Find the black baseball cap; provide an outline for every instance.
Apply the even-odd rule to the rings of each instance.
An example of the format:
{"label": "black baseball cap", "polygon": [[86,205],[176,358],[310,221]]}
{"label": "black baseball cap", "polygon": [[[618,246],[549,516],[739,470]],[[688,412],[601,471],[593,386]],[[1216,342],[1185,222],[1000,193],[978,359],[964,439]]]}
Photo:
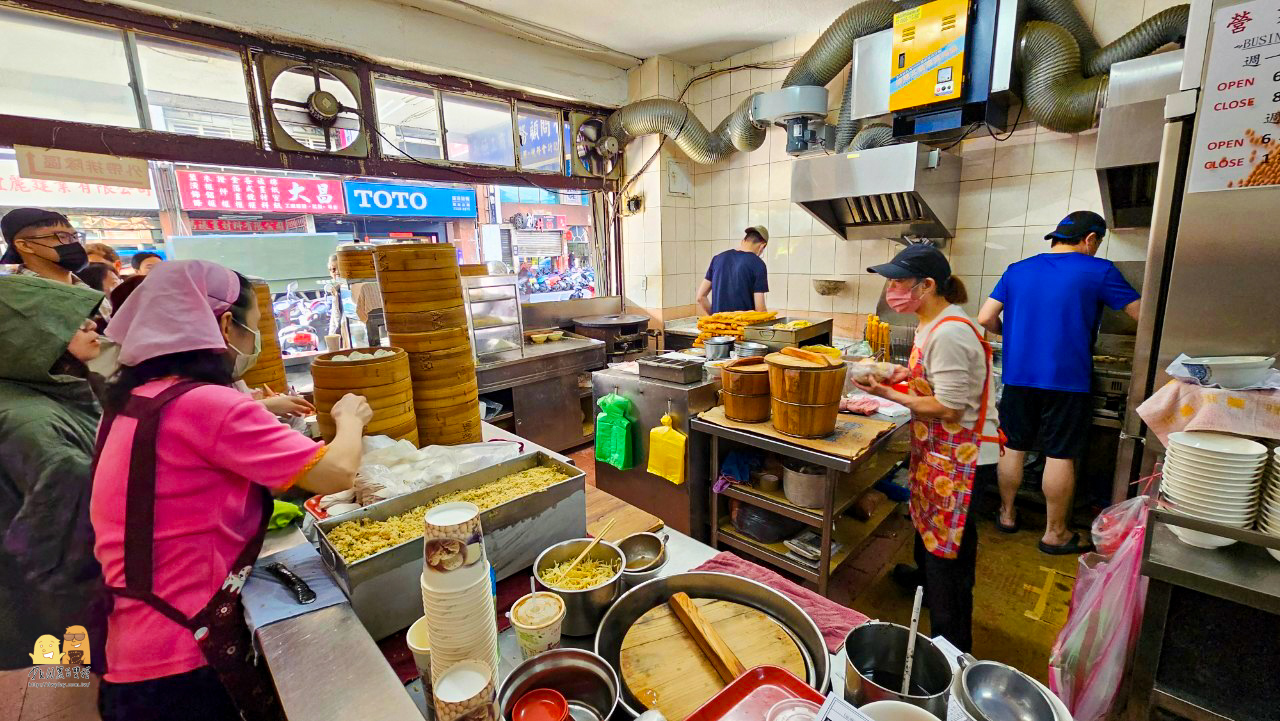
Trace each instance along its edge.
{"label": "black baseball cap", "polygon": [[1099,238],[1103,238],[1108,230],[1105,219],[1095,212],[1082,210],[1073,212],[1068,215],[1060,222],[1055,230],[1045,236],[1045,240],[1064,240],[1075,241],[1083,238],[1090,233],[1096,233]]}
{"label": "black baseball cap", "polygon": [[941,284],[952,275],[950,264],[944,254],[935,246],[930,243],[911,244],[898,253],[892,260],[887,263],[869,267],[867,272],[878,274],[888,279],[931,278]]}
{"label": "black baseball cap", "polygon": [[7,245],[6,251],[0,259],[0,264],[18,264],[23,262],[13,241],[18,232],[33,226],[49,226],[62,224],[70,225],[68,218],[64,215],[55,211],[37,208],[17,208],[7,213],[0,221],[0,233]]}

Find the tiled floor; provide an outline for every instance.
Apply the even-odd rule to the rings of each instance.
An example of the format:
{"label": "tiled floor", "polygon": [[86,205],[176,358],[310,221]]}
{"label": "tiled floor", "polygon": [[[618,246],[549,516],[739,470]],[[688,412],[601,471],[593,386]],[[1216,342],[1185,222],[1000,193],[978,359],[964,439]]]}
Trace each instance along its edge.
{"label": "tiled floor", "polygon": [[4,721],[96,721],[100,718],[97,709],[97,676],[93,677],[87,688],[42,688],[29,685],[29,668],[12,671],[0,671],[0,718]]}

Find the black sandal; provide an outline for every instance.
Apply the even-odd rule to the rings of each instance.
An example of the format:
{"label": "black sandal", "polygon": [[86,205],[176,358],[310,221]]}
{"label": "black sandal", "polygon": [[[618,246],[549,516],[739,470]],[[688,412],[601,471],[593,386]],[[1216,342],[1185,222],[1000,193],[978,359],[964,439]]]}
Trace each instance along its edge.
{"label": "black sandal", "polygon": [[1018,533],[1021,529],[1020,518],[1016,513],[1012,524],[1007,525],[1001,522],[1001,518],[999,510],[997,510],[994,524],[997,530],[1003,533],[1010,534]]}
{"label": "black sandal", "polygon": [[1041,539],[1038,543],[1038,547],[1041,552],[1050,555],[1075,555],[1094,551],[1095,547],[1091,542],[1083,541],[1079,533],[1073,533],[1071,540],[1064,544],[1058,545],[1051,545],[1047,544]]}

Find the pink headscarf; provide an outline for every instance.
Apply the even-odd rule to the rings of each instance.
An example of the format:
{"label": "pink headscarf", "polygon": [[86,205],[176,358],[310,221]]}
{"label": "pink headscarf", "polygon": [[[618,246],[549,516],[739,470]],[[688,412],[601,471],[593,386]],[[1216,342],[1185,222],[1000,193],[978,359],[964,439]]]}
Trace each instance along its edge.
{"label": "pink headscarf", "polygon": [[200,260],[182,260],[162,263],[156,266],[123,306],[117,309],[105,331],[105,335],[120,345],[119,363],[132,366],[153,358],[174,353],[197,350],[223,350],[226,345],[217,317],[227,311],[240,296],[240,281],[234,272],[216,263]]}

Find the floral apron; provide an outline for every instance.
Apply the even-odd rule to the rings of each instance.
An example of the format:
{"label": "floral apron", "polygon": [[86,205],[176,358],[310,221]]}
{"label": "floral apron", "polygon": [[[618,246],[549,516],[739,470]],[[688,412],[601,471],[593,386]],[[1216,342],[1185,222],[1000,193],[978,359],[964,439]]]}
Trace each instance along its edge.
{"label": "floral apron", "polygon": [[[270,492],[264,487],[248,498],[248,504],[261,506],[262,521],[256,534],[247,541],[231,565],[228,575],[219,589],[202,609],[189,618],[155,593],[153,588],[156,479],[156,440],[161,411],[165,405],[187,392],[206,384],[188,381],[175,384],[153,398],[132,396],[121,414],[138,420],[132,441],[126,493],[126,532],[124,548],[124,587],[106,587],[110,594],[143,602],[159,613],[192,632],[205,660],[217,674],[243,718],[249,721],[283,718],[273,684],[265,669],[256,662],[252,639],[244,618],[241,590],[261,549],[273,507]],[[99,431],[98,456],[117,415],[106,413]]]}
{"label": "floral apron", "polygon": [[913,346],[909,363],[909,394],[913,396],[933,396],[933,390],[923,363],[923,350],[938,327],[947,322],[963,322],[973,330],[983,347],[987,363],[987,372],[979,406],[979,418],[973,428],[967,428],[957,422],[945,422],[940,419],[912,419],[911,424],[911,494],[909,506],[913,524],[928,552],[943,558],[956,558],[967,518],[981,442],[986,441],[1002,442],[999,437],[981,436],[989,398],[992,350],[976,327],[964,318],[951,316],[940,319],[920,345]]}

